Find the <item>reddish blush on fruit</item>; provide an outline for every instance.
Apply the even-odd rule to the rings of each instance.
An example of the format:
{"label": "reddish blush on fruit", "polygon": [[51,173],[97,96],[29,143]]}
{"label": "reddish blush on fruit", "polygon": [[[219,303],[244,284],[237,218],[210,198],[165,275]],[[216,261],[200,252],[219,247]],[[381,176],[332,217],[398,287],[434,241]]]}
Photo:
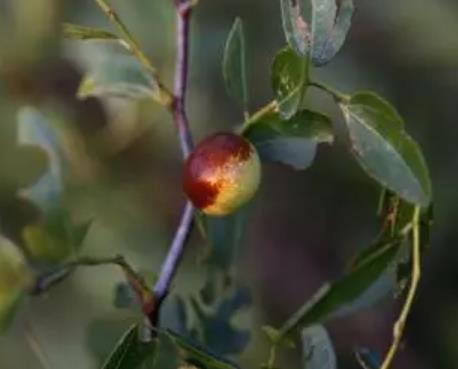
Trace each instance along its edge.
{"label": "reddish blush on fruit", "polygon": [[253,197],[259,186],[261,175],[261,166],[259,157],[255,148],[249,141],[242,137],[233,133],[217,133],[206,138],[197,145],[186,161],[184,170],[183,181],[184,190],[194,206],[207,214],[217,216],[223,216],[231,213],[246,203]]}

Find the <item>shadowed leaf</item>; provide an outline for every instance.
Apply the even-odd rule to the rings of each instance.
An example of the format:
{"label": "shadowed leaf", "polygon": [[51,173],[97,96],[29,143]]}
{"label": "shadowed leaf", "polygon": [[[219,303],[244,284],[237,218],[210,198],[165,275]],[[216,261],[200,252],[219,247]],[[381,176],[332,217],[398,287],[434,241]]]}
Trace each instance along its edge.
{"label": "shadowed leaf", "polygon": [[315,156],[318,143],[329,143],[333,142],[332,124],[330,120],[327,116],[308,110],[301,110],[289,119],[283,120],[277,113],[271,113],[263,116],[262,118],[246,127],[243,134],[247,138],[255,145],[262,160],[268,162],[277,162],[292,166],[295,169],[305,169],[311,165]]}
{"label": "shadowed leaf", "polygon": [[289,337],[303,328],[315,323],[321,322],[344,306],[352,303],[375,282],[391,263],[398,253],[401,243],[397,240],[393,240],[376,249],[373,253],[368,254],[351,269],[344,274],[344,276],[335,282],[326,284],[316,293],[282,326],[280,330],[282,337]]}
{"label": "shadowed leaf", "polygon": [[224,53],[223,64],[223,75],[227,91],[230,96],[238,102],[239,102],[245,111],[247,110],[248,98],[247,78],[246,67],[246,57],[245,40],[242,21],[240,18],[236,18],[227,39]]}

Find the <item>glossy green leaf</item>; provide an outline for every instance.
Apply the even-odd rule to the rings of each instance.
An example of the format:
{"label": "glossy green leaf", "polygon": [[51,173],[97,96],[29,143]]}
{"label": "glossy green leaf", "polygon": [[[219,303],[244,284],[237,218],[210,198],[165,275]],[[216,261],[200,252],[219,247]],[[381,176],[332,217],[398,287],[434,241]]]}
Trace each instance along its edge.
{"label": "glossy green leaf", "polygon": [[255,145],[262,160],[268,162],[279,162],[291,166],[296,169],[305,169],[311,165],[315,156],[318,143],[333,143],[332,123],[327,116],[308,110],[301,110],[289,119],[284,120],[276,113],[270,113],[263,116],[257,121],[252,123],[244,129],[243,135]]}
{"label": "glossy green leaf", "polygon": [[83,78],[78,89],[77,97],[82,99],[93,96],[100,97],[115,97],[137,99],[156,99],[161,92],[160,88],[152,76],[146,72],[140,64],[134,59],[127,56],[119,55],[115,57],[103,59],[99,64],[94,67],[92,71]]}
{"label": "glossy green leaf", "polygon": [[63,23],[63,36],[66,38],[78,40],[120,40],[115,34],[101,29],[90,27],[83,26],[70,23]]}
{"label": "glossy green leaf", "polygon": [[288,337],[298,332],[302,329],[312,324],[321,322],[344,306],[353,302],[376,281],[391,263],[398,253],[401,243],[397,240],[393,240],[376,249],[373,253],[368,254],[351,269],[344,274],[340,279],[333,283],[326,284],[315,294],[282,326],[280,330],[282,337]]}
{"label": "glossy green leaf", "polygon": [[0,236],[0,329],[4,329],[9,322],[12,315],[14,308],[21,297],[26,291],[31,284],[32,280],[32,274],[25,261],[24,257],[18,248],[8,240]]}
{"label": "glossy green leaf", "polygon": [[216,356],[183,337],[169,330],[156,330],[155,335],[149,342],[143,342],[140,338],[141,333],[138,325],[133,325],[122,337],[102,367],[104,369],[176,369],[190,366],[194,366],[200,369],[232,369],[237,368],[232,362]]}
{"label": "glossy green leaf", "polygon": [[345,118],[352,152],[358,162],[366,172],[384,186],[396,193],[405,200],[411,203],[427,206],[431,199],[431,185],[427,166],[420,149],[417,144],[403,129],[403,121],[388,103],[375,94],[366,92],[361,92],[353,95],[348,101],[339,103]]}
{"label": "glossy green leaf", "polygon": [[273,62],[271,70],[271,78],[274,95],[278,105],[278,110],[281,117],[285,119],[291,118],[299,109],[303,98],[308,81],[307,68],[308,59],[297,56],[288,46],[279,51],[276,55]]}
{"label": "glossy green leaf", "polygon": [[223,75],[227,91],[230,96],[238,102],[239,102],[245,111],[247,110],[248,98],[246,63],[246,56],[245,39],[242,20],[240,18],[236,18],[227,39],[224,53],[223,64]]}
{"label": "glossy green leaf", "polygon": [[320,325],[313,325],[303,329],[301,333],[302,347],[302,353],[303,369],[337,369],[337,363],[336,356],[332,342],[325,328]]}
{"label": "glossy green leaf", "polygon": [[308,54],[310,39],[310,32],[308,24],[306,20],[306,16],[308,1],[304,0],[280,0],[283,30],[287,41],[291,48],[296,53],[301,56],[306,57]]}
{"label": "glossy green leaf", "polygon": [[314,65],[321,66],[329,62],[335,56],[342,46],[350,27],[354,10],[353,0],[343,0],[337,10],[336,0],[312,0],[312,21],[311,54],[311,59]]}
{"label": "glossy green leaf", "polygon": [[139,326],[135,325],[128,329],[128,330],[121,338],[114,349],[105,362],[102,367],[102,369],[140,369],[155,368],[155,361],[158,348],[154,341],[146,343],[140,340]]}

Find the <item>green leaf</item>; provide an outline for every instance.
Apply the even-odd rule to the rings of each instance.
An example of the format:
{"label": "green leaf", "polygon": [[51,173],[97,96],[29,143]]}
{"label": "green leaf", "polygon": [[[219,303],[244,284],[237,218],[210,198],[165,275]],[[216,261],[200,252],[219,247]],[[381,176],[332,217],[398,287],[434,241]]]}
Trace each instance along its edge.
{"label": "green leaf", "polygon": [[138,325],[132,325],[121,338],[103,365],[101,369],[140,369],[155,368],[154,364],[157,353],[157,347],[153,341],[145,343],[140,340],[140,334]]}
{"label": "green leaf", "polygon": [[376,249],[373,253],[368,254],[351,269],[344,274],[342,278],[331,284],[326,284],[316,293],[282,326],[280,330],[282,337],[290,337],[309,325],[323,321],[332,314],[344,306],[353,302],[376,281],[391,263],[398,253],[401,243],[397,240],[393,240]]}
{"label": "green leaf", "polygon": [[245,40],[242,21],[240,18],[236,18],[227,39],[225,47],[223,62],[223,75],[227,91],[230,96],[240,103],[244,110],[247,111],[248,97],[246,65],[246,55]]}
{"label": "green leaf", "polygon": [[46,152],[49,162],[48,170],[32,185],[22,191],[22,195],[33,201],[36,204],[45,212],[52,211],[58,205],[62,190],[62,173],[63,169],[62,154],[57,135],[44,115],[38,109],[31,107],[22,107],[18,113],[18,140],[19,144],[40,148]]}
{"label": "green leaf", "polygon": [[171,331],[167,331],[167,333],[181,350],[181,356],[183,361],[200,369],[238,369],[237,365],[230,361],[220,357],[212,353],[189,340]]}
{"label": "green leaf", "polygon": [[339,9],[337,10],[336,0],[312,0],[312,26],[311,49],[311,59],[314,65],[319,66],[326,64],[335,56],[342,46],[350,27],[354,10],[353,0],[343,0],[340,5]]}
{"label": "green leaf", "polygon": [[325,328],[321,325],[312,325],[302,330],[301,334],[302,344],[303,369],[337,369],[337,363],[336,356],[332,342]]}
{"label": "green leaf", "polygon": [[20,134],[17,123],[18,116],[16,110],[0,107],[0,112],[2,117],[2,121],[0,135],[0,193],[3,197],[7,194],[11,195],[17,192],[17,190],[34,184],[44,173],[48,167],[48,157],[45,151],[33,143],[25,142],[21,140]]}
{"label": "green leaf", "polygon": [[92,71],[83,78],[78,89],[77,97],[81,99],[93,96],[100,97],[115,97],[137,99],[157,99],[161,92],[160,88],[152,76],[144,70],[142,66],[134,58],[118,55],[115,57],[107,58],[102,60],[99,64],[94,67]]}
{"label": "green leaf", "polygon": [[303,0],[291,1],[293,0],[280,0],[283,30],[287,41],[291,48],[297,54],[304,57],[308,56],[310,37],[309,27],[306,20],[306,14],[308,2]]}
{"label": "green leaf", "polygon": [[32,274],[25,261],[24,257],[18,248],[5,238],[0,237],[0,328],[1,330],[5,329],[10,320],[14,309],[22,296],[30,286],[32,281]]}
{"label": "green leaf", "polygon": [[119,38],[114,34],[110,32],[96,28],[83,26],[70,23],[63,23],[63,36],[66,38],[78,40],[119,40]]}
{"label": "green leaf", "polygon": [[272,64],[271,73],[272,86],[278,106],[278,110],[282,118],[287,119],[291,118],[298,110],[301,104],[308,81],[307,68],[308,59],[297,56],[288,46],[279,51],[276,55]]}
{"label": "green leaf", "polygon": [[159,330],[155,331],[156,336],[149,342],[143,342],[140,338],[140,329],[138,325],[134,325],[125,333],[107,359],[102,369],[175,369],[190,366],[194,366],[200,369],[233,369],[237,368],[233,363],[212,354],[179,335],[171,331]]}
{"label": "green leaf", "polygon": [[420,149],[417,144],[403,129],[403,121],[388,103],[375,94],[367,92],[355,93],[348,101],[341,102],[340,106],[344,115],[349,136],[352,153],[365,171],[385,187],[396,193],[406,201],[426,207],[431,201],[431,185],[427,166]]}
{"label": "green leaf", "polygon": [[22,231],[22,239],[30,257],[35,261],[47,264],[55,264],[75,255],[80,248],[83,241],[89,229],[90,221],[76,226],[72,224],[69,214],[65,209],[57,207],[52,211],[47,213],[45,217],[41,222],[29,224],[24,227]]}
{"label": "green leaf", "polygon": [[72,243],[74,247],[76,250],[80,249],[93,223],[93,220],[89,220],[84,222],[83,222],[74,226],[73,225],[72,239]]}
{"label": "green leaf", "polygon": [[284,120],[276,113],[270,113],[265,115],[245,128],[243,135],[255,145],[262,160],[268,162],[279,162],[291,166],[296,169],[305,169],[311,165],[315,156],[318,143],[333,143],[332,123],[327,116],[308,110],[301,110],[289,119]]}
{"label": "green leaf", "polygon": [[251,296],[248,288],[235,285],[227,288],[228,280],[227,274],[217,271],[212,271],[207,274],[206,282],[199,294],[194,294],[188,299],[178,298],[176,314],[179,321],[180,331],[184,336],[188,337],[201,344],[213,353],[220,355],[233,355],[243,352],[250,340],[250,331],[242,327],[233,318],[242,312],[248,312],[251,305]]}

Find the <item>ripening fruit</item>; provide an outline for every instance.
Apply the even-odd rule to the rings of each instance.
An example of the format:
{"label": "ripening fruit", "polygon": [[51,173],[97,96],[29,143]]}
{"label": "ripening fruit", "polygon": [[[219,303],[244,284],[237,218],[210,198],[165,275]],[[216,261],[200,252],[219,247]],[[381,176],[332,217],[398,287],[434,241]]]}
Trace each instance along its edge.
{"label": "ripening fruit", "polygon": [[241,136],[231,133],[217,133],[205,139],[198,144],[186,161],[184,171],[184,190],[194,205],[205,213],[210,215],[221,216],[226,215],[234,211],[252,198],[259,186],[261,174],[260,159],[253,145]]}

